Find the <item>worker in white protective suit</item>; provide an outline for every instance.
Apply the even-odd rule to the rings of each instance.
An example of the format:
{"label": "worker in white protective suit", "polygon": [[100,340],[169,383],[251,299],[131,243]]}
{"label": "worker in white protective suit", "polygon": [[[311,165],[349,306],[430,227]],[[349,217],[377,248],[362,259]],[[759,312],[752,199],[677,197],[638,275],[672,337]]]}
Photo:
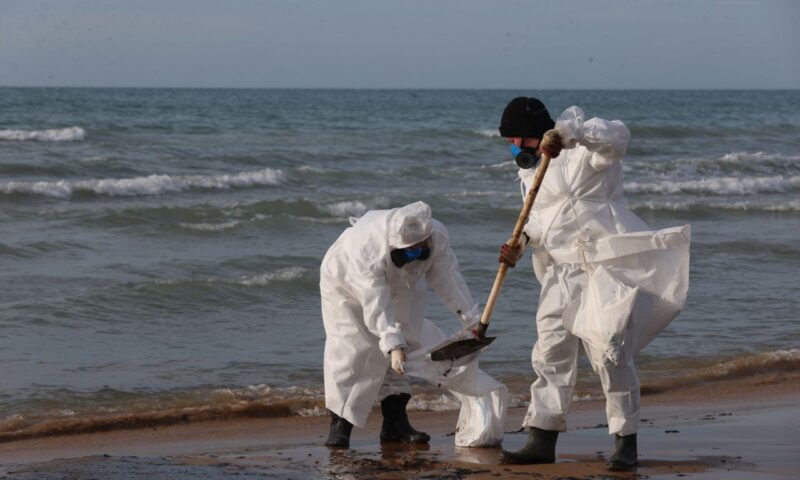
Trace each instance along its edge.
{"label": "worker in white protective suit", "polygon": [[536,319],[538,338],[532,353],[533,368],[538,377],[531,387],[531,404],[522,425],[530,431],[527,444],[517,452],[503,451],[503,463],[554,463],[557,434],[566,430],[566,420],[576,381],[579,347],[583,345],[594,371],[599,374],[606,401],[609,434],[615,435],[615,451],[606,464],[611,471],[629,471],[637,468],[637,435],[640,419],[640,388],[633,357],[676,316],[685,303],[688,286],[689,226],[653,231],[627,208],[622,187],[623,169],[621,161],[629,144],[630,132],[622,122],[586,117],[579,107],[569,107],[554,123],[541,100],[519,96],[509,103],[503,113],[499,132],[510,142],[519,167],[523,190],[530,188],[536,171],[534,167],[543,151],[551,158],[519,245],[501,247],[500,260],[513,267],[528,246],[536,249],[533,260],[535,274],[542,287]]}
{"label": "worker in white protective suit", "polygon": [[[430,207],[421,201],[400,208],[369,211],[343,232],[324,256],[320,272],[321,307],[326,336],[324,359],[325,403],[332,417],[327,446],[348,447],[352,425],[363,427],[375,401],[380,399],[383,422],[380,438],[382,442],[428,443],[430,436],[411,427],[405,408],[410,398],[410,383],[405,373],[427,379],[451,390],[462,402],[462,417],[456,442],[468,446],[481,446],[502,441],[502,423],[506,405],[505,388],[477,369],[477,357],[468,365],[437,369],[426,355],[433,348],[450,340],[425,317],[427,288],[432,288],[450,310],[460,318],[465,333],[479,321],[479,310],[460,272],[458,262],[451,248],[446,228],[431,217]],[[476,418],[475,411],[487,405],[490,419]],[[492,432],[476,431],[476,424],[492,425]],[[459,434],[472,436],[469,441],[458,438]]]}

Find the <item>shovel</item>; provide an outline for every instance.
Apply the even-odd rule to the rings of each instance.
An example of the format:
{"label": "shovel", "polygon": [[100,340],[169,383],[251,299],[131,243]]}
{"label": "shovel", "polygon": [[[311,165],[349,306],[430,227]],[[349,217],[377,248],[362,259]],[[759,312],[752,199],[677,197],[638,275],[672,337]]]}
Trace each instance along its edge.
{"label": "shovel", "polygon": [[487,346],[494,341],[496,337],[485,337],[479,340],[475,338],[455,341],[441,347],[431,352],[431,360],[436,361],[452,361],[470,354]]}
{"label": "shovel", "polygon": [[[485,337],[485,333],[488,327],[495,304],[509,267],[506,263],[501,262],[490,294],[483,311],[477,330],[477,338],[457,341],[439,348],[431,353],[431,359],[455,360],[483,348],[493,341],[495,337]],[[550,156],[543,152],[532,186],[527,192],[523,206],[521,210],[510,239],[505,243],[510,246],[517,245],[523,229],[526,223],[550,161]]]}

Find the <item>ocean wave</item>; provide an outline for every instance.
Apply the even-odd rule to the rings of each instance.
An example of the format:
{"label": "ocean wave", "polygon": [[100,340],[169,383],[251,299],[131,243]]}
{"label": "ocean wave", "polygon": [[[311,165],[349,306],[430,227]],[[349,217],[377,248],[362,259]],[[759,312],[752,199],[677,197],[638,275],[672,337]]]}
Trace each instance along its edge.
{"label": "ocean wave", "polygon": [[[280,387],[260,384],[237,388],[205,388],[186,391],[166,391],[150,393],[117,392],[106,389],[90,394],[66,393],[59,389],[57,399],[53,399],[58,408],[39,412],[22,409],[0,420],[0,442],[47,436],[142,428],[214,420],[259,417],[319,416],[327,414],[324,408],[324,391],[321,386],[311,387],[296,386]],[[791,382],[800,368],[800,349],[784,349],[748,355],[723,361],[676,376],[643,382],[641,389],[644,396],[683,390],[703,385],[713,386],[716,382],[755,379],[760,383],[768,373],[771,382],[780,382],[783,374]],[[454,397],[431,385],[419,385],[408,407],[412,410],[443,411],[457,410],[461,405]],[[527,406],[529,394],[525,392],[512,392],[509,405],[514,408]],[[572,399],[577,402],[602,400],[602,394],[593,391],[576,393]]]}
{"label": "ocean wave", "polygon": [[741,178],[766,177],[797,175],[800,170],[800,155],[784,153],[757,151],[734,151],[723,154],[710,156],[699,154],[675,154],[668,158],[662,158],[654,159],[647,155],[630,156],[623,165],[624,172],[628,175],[645,175],[649,174],[662,175],[673,178],[694,178],[732,177]]}
{"label": "ocean wave", "polygon": [[169,392],[148,395],[116,391],[119,403],[111,407],[102,403],[109,395],[108,390],[90,394],[77,394],[70,400],[76,406],[41,413],[31,412],[13,414],[0,421],[0,442],[13,441],[28,438],[130,429],[136,429],[195,422],[239,418],[265,418],[304,415],[324,407],[324,395],[321,388],[303,388],[299,387],[275,388],[264,384],[235,389],[199,389],[191,391]]}
{"label": "ocean wave", "polygon": [[718,363],[708,369],[708,371],[702,373],[703,379],[712,380],[727,379],[733,377],[739,377],[748,376],[766,371],[796,371],[800,364],[800,349],[782,349],[780,350],[770,351],[733,359]]}
{"label": "ocean wave", "polygon": [[482,168],[499,169],[517,169],[516,162],[513,160],[505,161],[493,164],[482,166]]}
{"label": "ocean wave", "polygon": [[162,279],[138,284],[139,288],[148,288],[153,286],[157,286],[159,291],[163,291],[162,287],[191,288],[201,285],[211,286],[217,284],[250,287],[264,287],[277,282],[293,282],[299,280],[306,280],[313,271],[307,268],[296,266],[276,270],[276,271],[246,276],[235,279],[222,277],[194,278]]}
{"label": "ocean wave", "polygon": [[655,182],[628,182],[625,186],[626,193],[673,194],[680,193],[686,193],[720,195],[745,195],[763,193],[782,193],[800,188],[800,176],[772,176],[768,177],[720,177],[695,180]]}
{"label": "ocean wave", "polygon": [[232,229],[239,225],[242,221],[234,220],[221,223],[186,223],[182,222],[177,225],[181,227],[190,230],[212,232],[218,232]]}
{"label": "ocean wave", "polygon": [[631,122],[626,124],[630,129],[633,138],[653,138],[676,139],[703,137],[715,137],[719,138],[726,137],[737,136],[748,133],[753,133],[741,128],[719,127],[696,127],[669,125],[642,125]]}
{"label": "ocean wave", "polygon": [[501,136],[499,130],[497,129],[480,129],[478,130],[472,130],[472,132],[483,137],[490,138],[498,138]]}
{"label": "ocean wave", "polygon": [[680,390],[700,385],[732,380],[739,380],[765,374],[776,376],[795,373],[800,370],[800,349],[784,349],[748,355],[719,362],[708,367],[700,368],[687,374],[643,383],[641,389],[642,395],[656,394]]}
{"label": "ocean wave", "polygon": [[69,127],[71,128],[57,129],[35,130],[0,130],[0,141],[32,141],[53,142],[76,141],[84,140],[86,137],[86,132],[83,128],[77,127]]}
{"label": "ocean wave", "polygon": [[41,181],[15,181],[0,183],[0,192],[9,195],[19,194],[42,195],[55,198],[68,199],[75,193],[84,192],[98,195],[119,196],[146,196],[180,192],[192,189],[228,189],[236,187],[267,186],[279,185],[286,179],[282,170],[269,169],[221,175],[161,175],[155,174],[143,177],[77,180]]}
{"label": "ocean wave", "polygon": [[318,206],[321,210],[326,212],[335,217],[361,216],[369,210],[377,208],[384,208],[388,206],[388,199],[380,197],[366,203],[358,200],[352,201],[342,201],[327,205]]}
{"label": "ocean wave", "polygon": [[634,210],[669,211],[678,212],[707,211],[717,211],[766,212],[787,213],[800,212],[800,200],[791,200],[784,202],[742,201],[734,202],[715,202],[693,201],[651,201],[629,202],[630,208]]}
{"label": "ocean wave", "polygon": [[282,228],[288,222],[302,222],[346,225],[348,216],[360,216],[368,210],[389,207],[389,200],[383,196],[356,200],[346,200],[326,202],[308,199],[288,200],[264,200],[253,202],[217,203],[198,203],[181,206],[146,205],[124,208],[116,208],[110,207],[98,215],[83,221],[106,226],[131,228],[138,226],[162,228],[173,227],[182,231],[205,232],[210,233],[231,231],[252,224],[264,225],[271,224]]}
{"label": "ocean wave", "polygon": [[311,272],[307,269],[302,267],[292,267],[272,272],[264,273],[259,275],[242,277],[237,283],[247,287],[261,287],[269,285],[275,282],[288,282],[304,278],[304,277]]}
{"label": "ocean wave", "polygon": [[720,161],[736,163],[757,161],[762,162],[800,162],[800,155],[786,155],[778,153],[769,153],[761,151],[755,152],[738,151],[725,154],[719,158]]}
{"label": "ocean wave", "polygon": [[323,169],[315,166],[309,165],[302,165],[295,168],[299,172],[318,174],[326,173],[326,170]]}

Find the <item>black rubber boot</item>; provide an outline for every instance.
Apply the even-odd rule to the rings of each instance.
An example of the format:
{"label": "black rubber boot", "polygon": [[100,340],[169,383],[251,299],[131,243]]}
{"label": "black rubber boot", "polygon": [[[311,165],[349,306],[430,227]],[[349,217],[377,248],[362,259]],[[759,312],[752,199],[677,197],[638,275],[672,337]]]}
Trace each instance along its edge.
{"label": "black rubber boot", "polygon": [[555,463],[555,448],[559,432],[539,429],[532,426],[529,430],[528,440],[526,444],[521,450],[514,452],[503,450],[501,456],[500,463],[507,464],[546,464]]}
{"label": "black rubber boot", "polygon": [[410,425],[406,410],[406,406],[410,398],[410,394],[397,394],[385,397],[381,402],[381,410],[383,417],[383,423],[380,438],[381,442],[398,442],[414,444],[425,444],[429,442],[430,436],[426,433],[417,431]]}
{"label": "black rubber boot", "polygon": [[329,411],[331,415],[331,422],[329,436],[324,446],[333,447],[349,448],[350,437],[353,426],[349,421]]}
{"label": "black rubber boot", "polygon": [[637,466],[637,460],[638,456],[637,447],[637,434],[625,436],[615,435],[615,451],[608,461],[607,466],[608,470],[613,471],[635,471]]}

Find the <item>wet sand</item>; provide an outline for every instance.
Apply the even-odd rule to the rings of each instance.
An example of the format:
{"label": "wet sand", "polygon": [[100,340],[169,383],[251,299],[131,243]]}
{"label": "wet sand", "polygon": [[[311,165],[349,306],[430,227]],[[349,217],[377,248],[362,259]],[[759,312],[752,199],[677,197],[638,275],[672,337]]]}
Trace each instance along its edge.
{"label": "wet sand", "polygon": [[[602,402],[575,402],[569,418],[570,431],[559,437],[556,465],[516,466],[498,465],[499,449],[454,448],[452,432],[458,412],[411,412],[413,425],[432,434],[432,443],[427,447],[381,446],[377,441],[381,415],[373,414],[366,429],[354,431],[351,450],[331,450],[321,446],[327,432],[327,417],[293,417],[201,422],[155,428],[27,439],[0,444],[0,479],[89,479],[102,478],[145,479],[225,479],[256,475],[262,478],[299,479],[329,478],[352,479],[394,479],[417,478],[473,479],[518,478],[556,479],[579,478],[604,479],[650,478],[759,479],[787,479],[800,477],[800,388],[799,373],[787,373],[778,378],[760,376],[715,384],[713,390],[700,384],[666,394],[647,395],[643,398],[642,427],[639,433],[640,467],[636,473],[607,472],[604,465],[613,448],[613,438],[608,436]],[[511,409],[503,447],[516,450],[525,442],[525,434],[517,431],[525,409]]]}

